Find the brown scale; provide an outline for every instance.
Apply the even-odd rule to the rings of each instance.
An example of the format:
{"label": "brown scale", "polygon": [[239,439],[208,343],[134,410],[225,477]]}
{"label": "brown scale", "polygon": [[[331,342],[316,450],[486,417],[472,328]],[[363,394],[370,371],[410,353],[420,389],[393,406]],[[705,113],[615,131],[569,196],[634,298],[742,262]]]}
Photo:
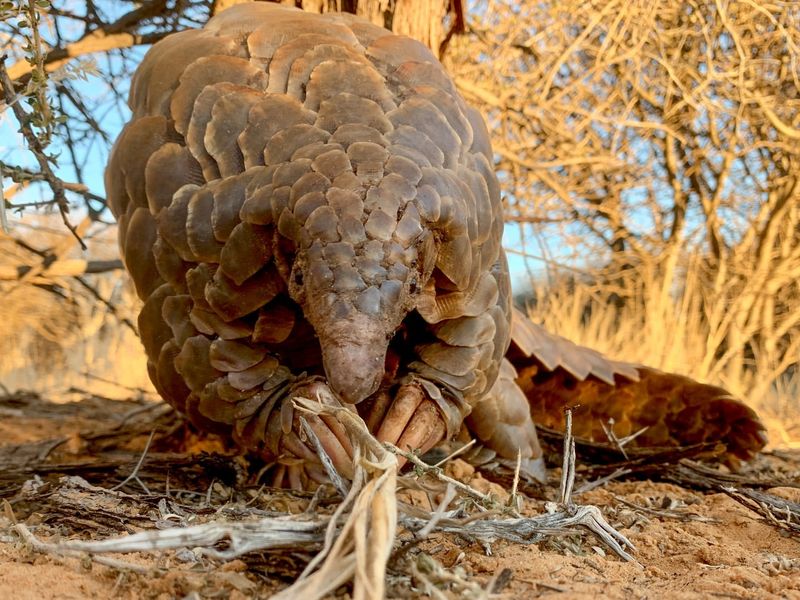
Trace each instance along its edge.
{"label": "brown scale", "polygon": [[[203,29],[172,35],[149,50],[133,80],[129,102],[134,116],[115,144],[105,176],[110,207],[118,219],[121,252],[144,304],[139,320],[150,376],[162,396],[201,427],[229,433],[241,445],[275,463],[272,484],[300,487],[325,479],[316,455],[301,438],[290,400],[296,394],[356,406],[379,439],[422,451],[460,432],[475,436],[502,459],[515,460],[520,451],[526,474],[542,477],[542,460],[531,415],[547,425],[560,426],[563,406],[581,402],[591,417],[575,419],[578,432],[598,440],[604,421],[613,416],[617,436],[648,426],[638,442],[659,444],[721,439],[735,457],[748,457],[763,445],[762,427],[753,413],[717,388],[605,358],[548,333],[511,311],[508,269],[501,245],[503,222],[499,185],[492,169],[492,149],[483,119],[463,101],[446,72],[427,48],[350,15],[316,15],[270,3],[246,3],[214,16]],[[344,476],[352,474],[350,442],[335,420],[313,417],[309,423]]]}

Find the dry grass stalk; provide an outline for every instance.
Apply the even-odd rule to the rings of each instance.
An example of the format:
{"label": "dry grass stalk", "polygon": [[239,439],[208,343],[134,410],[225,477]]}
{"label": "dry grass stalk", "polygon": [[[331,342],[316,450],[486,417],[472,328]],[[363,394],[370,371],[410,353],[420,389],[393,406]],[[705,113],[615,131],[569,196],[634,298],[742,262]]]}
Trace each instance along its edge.
{"label": "dry grass stalk", "polygon": [[470,497],[488,506],[495,504],[495,499],[490,496],[479,491],[464,483],[450,477],[444,473],[440,466],[436,465],[432,466],[427,464],[416,455],[410,452],[404,452],[392,444],[386,444],[387,448],[393,453],[404,457],[414,466],[418,473],[425,474],[430,474],[440,481],[455,488]]}
{"label": "dry grass stalk", "polygon": [[335,535],[336,539],[330,548],[328,543],[295,583],[275,597],[281,599],[297,598],[322,598],[349,580],[353,579],[353,597],[358,600],[380,599],[384,597],[386,567],[395,541],[397,524],[397,502],[396,497],[398,466],[396,459],[370,434],[362,420],[354,413],[346,409],[304,399],[298,397],[295,401],[299,408],[314,414],[329,413],[336,417],[346,429],[357,451],[354,462],[355,476],[349,492],[336,514],[342,513],[351,502],[353,506],[342,527],[335,532],[335,520],[331,519],[326,542]]}
{"label": "dry grass stalk", "polygon": [[[607,523],[597,507],[574,505],[567,495],[567,503],[548,504],[548,513],[534,517],[507,517],[510,510],[491,497],[444,475],[439,467],[426,465],[412,454],[404,454],[416,466],[416,475],[399,477],[396,457],[397,449],[384,447],[369,432],[361,419],[347,409],[297,397],[297,409],[314,414],[331,414],[341,422],[351,437],[355,451],[355,476],[345,498],[330,517],[314,515],[308,511],[298,516],[262,517],[246,521],[213,521],[198,525],[155,530],[97,541],[71,541],[48,543],[37,539],[24,525],[18,524],[15,530],[35,551],[73,557],[87,552],[93,558],[107,553],[154,552],[191,548],[196,554],[220,560],[230,560],[252,552],[285,548],[322,548],[294,584],[274,597],[281,599],[294,598],[322,599],[352,580],[354,598],[370,600],[384,597],[388,564],[398,538],[398,524],[420,539],[434,532],[455,534],[479,541],[487,546],[498,539],[527,544],[540,541],[549,536],[573,533],[580,527],[588,528],[624,560],[633,560],[625,548],[634,548],[630,542]],[[396,494],[400,485],[414,488],[416,477],[428,477],[446,485],[443,499],[433,512],[398,503]],[[423,567],[406,566],[428,586],[451,585],[477,593],[478,588],[461,580],[444,577],[434,566]],[[571,451],[565,462],[575,465],[574,442],[569,434],[565,447]],[[469,515],[463,507],[476,501],[485,505],[477,514]],[[103,558],[102,563],[123,570],[127,563]],[[457,498],[462,506],[454,510],[447,510]],[[574,469],[566,469],[564,478],[574,478]],[[91,493],[91,486],[82,486],[85,491]],[[563,483],[564,489],[570,489],[572,484]]]}

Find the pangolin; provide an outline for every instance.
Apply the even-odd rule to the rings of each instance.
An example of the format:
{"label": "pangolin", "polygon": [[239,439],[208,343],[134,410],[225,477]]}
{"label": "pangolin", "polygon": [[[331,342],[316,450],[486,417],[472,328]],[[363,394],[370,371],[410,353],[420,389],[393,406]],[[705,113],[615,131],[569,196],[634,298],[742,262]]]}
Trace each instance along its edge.
{"label": "pangolin", "polygon": [[[606,358],[546,332],[512,308],[508,268],[502,245],[503,211],[487,127],[479,113],[466,104],[440,63],[424,45],[348,14],[313,14],[269,2],[237,5],[212,18],[203,29],[173,34],[150,48],[133,78],[129,101],[133,116],[114,145],[105,176],[109,206],[118,220],[121,253],[143,305],[138,321],[150,376],[160,395],[202,428],[227,434],[243,447],[276,463],[272,483],[302,487],[326,477],[292,410],[292,396],[321,393],[357,410],[379,439],[422,451],[465,431],[503,459],[516,460],[519,451],[525,473],[542,477],[542,458],[533,421],[562,427],[564,405],[581,404],[575,434],[602,440],[604,423],[612,417],[618,437],[646,428],[636,442],[657,445],[722,440],[731,456],[747,458],[764,445],[763,429],[753,411],[715,387]],[[311,426],[338,468],[347,476],[352,447],[336,421],[314,418]]]}

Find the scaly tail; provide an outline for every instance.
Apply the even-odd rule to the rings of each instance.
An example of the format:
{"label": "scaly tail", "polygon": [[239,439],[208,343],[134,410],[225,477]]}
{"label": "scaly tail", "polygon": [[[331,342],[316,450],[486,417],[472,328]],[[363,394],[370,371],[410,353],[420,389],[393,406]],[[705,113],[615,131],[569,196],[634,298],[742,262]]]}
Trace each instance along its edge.
{"label": "scaly tail", "polygon": [[630,443],[637,446],[677,446],[719,441],[726,446],[728,462],[735,465],[738,459],[751,459],[766,443],[765,429],[755,412],[720,387],[700,383],[687,377],[605,358],[598,352],[578,345],[546,331],[515,309],[512,324],[512,344],[507,356],[518,372],[517,382],[529,401],[533,418],[538,425],[563,430],[565,421],[564,407],[581,405],[574,418],[574,435],[596,441],[608,441],[604,426],[611,429],[618,439],[645,430]]}

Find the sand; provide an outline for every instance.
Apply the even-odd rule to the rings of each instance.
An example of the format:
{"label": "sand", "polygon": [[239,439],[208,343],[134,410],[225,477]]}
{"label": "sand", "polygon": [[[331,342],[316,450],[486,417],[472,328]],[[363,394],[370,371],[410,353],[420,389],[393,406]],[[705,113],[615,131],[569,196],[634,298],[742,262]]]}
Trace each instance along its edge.
{"label": "sand", "polygon": [[[632,481],[610,483],[575,497],[576,502],[600,506],[607,520],[634,543],[636,563],[625,562],[611,553],[592,535],[561,537],[529,546],[497,541],[488,548],[459,538],[436,533],[406,554],[423,569],[431,556],[445,572],[476,587],[487,587],[494,578],[497,598],[676,598],[800,599],[800,539],[773,525],[724,493],[704,493],[667,483]],[[285,585],[292,574],[291,557],[238,560],[227,563],[209,561],[187,562],[175,551],[156,555],[129,555],[112,557],[138,566],[142,574],[101,565],[86,558],[55,557],[34,551],[13,532],[14,519],[22,521],[44,541],[76,537],[87,539],[87,531],[75,525],[75,519],[64,521],[23,504],[6,488],[0,519],[0,598],[19,599],[138,598],[240,598],[263,597]],[[61,446],[77,460],[85,458],[81,433],[98,426],[90,419],[92,407],[84,405],[70,413],[62,410],[34,419],[26,411],[0,406],[0,448],[65,435],[71,441]],[[486,480],[470,466],[456,459],[448,471],[479,489],[504,494],[505,490]],[[422,582],[394,573],[390,575],[390,594],[395,597],[418,597],[425,591]],[[781,462],[780,472],[800,485],[800,454],[786,452],[768,459]],[[439,584],[440,597],[470,597],[469,588]],[[793,502],[800,502],[800,488],[784,487],[765,490]],[[524,499],[523,513],[531,515],[544,511],[544,500]],[[556,494],[559,471],[553,469],[548,493]],[[119,405],[119,414],[125,414],[125,405]],[[97,531],[98,538],[110,531]],[[403,500],[414,502],[413,494]]]}

